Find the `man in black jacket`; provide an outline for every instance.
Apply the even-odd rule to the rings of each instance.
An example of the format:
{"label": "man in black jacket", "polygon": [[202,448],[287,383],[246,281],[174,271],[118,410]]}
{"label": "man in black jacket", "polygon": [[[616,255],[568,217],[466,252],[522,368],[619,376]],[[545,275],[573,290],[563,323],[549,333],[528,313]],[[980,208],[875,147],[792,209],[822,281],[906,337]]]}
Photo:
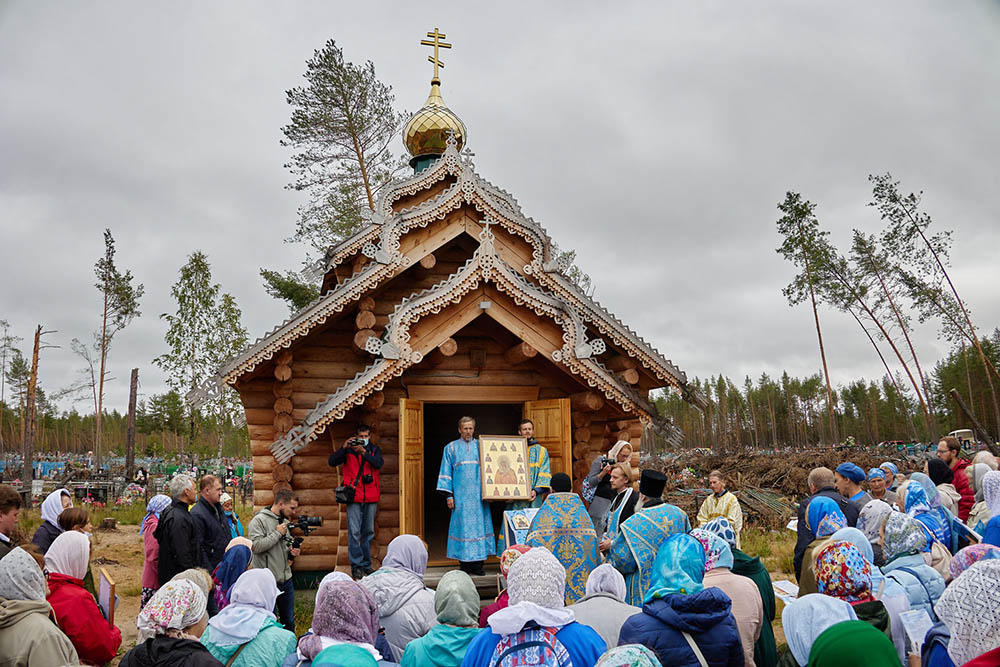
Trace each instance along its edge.
{"label": "man in black jacket", "polygon": [[796,579],[800,579],[804,553],[815,537],[806,520],[806,514],[809,502],[817,496],[825,496],[835,500],[846,518],[849,526],[855,527],[858,519],[858,508],[842,496],[835,488],[835,479],[833,471],[825,467],[817,467],[810,472],[807,479],[810,495],[800,502],[797,515],[797,540],[794,551],[794,566]]}
{"label": "man in black jacket", "polygon": [[200,536],[201,558],[201,566],[211,574],[221,561],[230,540],[230,532],[220,500],[222,489],[221,481],[213,475],[202,476],[199,486],[199,498],[190,512],[196,523]]}
{"label": "man in black jacket", "polygon": [[162,513],[154,535],[159,544],[158,569],[158,583],[160,587],[174,576],[184,570],[201,566],[200,542],[197,527],[188,510],[188,506],[196,501],[195,479],[187,475],[178,475],[170,481],[169,489],[173,502]]}

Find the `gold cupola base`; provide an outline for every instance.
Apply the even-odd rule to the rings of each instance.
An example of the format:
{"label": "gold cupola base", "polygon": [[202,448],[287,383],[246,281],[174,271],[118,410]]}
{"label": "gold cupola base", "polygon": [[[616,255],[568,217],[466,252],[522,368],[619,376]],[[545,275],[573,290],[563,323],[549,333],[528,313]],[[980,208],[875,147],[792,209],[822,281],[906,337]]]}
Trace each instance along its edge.
{"label": "gold cupola base", "polygon": [[453,133],[460,151],[467,141],[467,129],[462,120],[444,104],[440,89],[440,79],[434,78],[431,82],[431,91],[423,107],[408,120],[403,129],[403,141],[412,158],[409,164],[419,171],[418,167],[430,162],[432,158],[439,156],[445,152],[447,137]]}

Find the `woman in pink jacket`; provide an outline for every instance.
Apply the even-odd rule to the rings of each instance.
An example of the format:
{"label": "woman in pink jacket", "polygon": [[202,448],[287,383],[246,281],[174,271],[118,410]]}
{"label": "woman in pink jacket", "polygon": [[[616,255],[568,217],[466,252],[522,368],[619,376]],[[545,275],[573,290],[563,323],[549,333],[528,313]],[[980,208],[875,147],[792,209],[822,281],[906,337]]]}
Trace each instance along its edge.
{"label": "woman in pink jacket", "polygon": [[171,499],[163,494],[157,494],[148,502],[146,510],[147,512],[141,524],[139,533],[143,536],[144,544],[144,562],[141,580],[142,591],[141,592],[140,609],[145,606],[148,601],[158,589],[158,555],[159,545],[154,535],[161,512],[171,504]]}

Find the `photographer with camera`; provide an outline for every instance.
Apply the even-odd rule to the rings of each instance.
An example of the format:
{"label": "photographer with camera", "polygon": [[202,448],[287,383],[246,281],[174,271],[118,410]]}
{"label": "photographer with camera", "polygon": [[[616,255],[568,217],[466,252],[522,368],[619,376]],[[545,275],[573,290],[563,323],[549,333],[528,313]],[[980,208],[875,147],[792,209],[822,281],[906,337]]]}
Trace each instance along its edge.
{"label": "photographer with camera", "polygon": [[[588,475],[585,479],[584,486],[590,489],[593,495],[588,508],[588,512],[592,520],[599,542],[603,536],[607,517],[611,503],[618,493],[612,488],[610,477],[611,470],[616,463],[629,461],[632,455],[632,447],[629,442],[622,440],[616,443],[606,455],[600,455],[593,461]],[[582,494],[587,501],[589,493],[585,490]]]}
{"label": "photographer with camera", "polygon": [[358,424],[353,437],[330,455],[328,462],[331,467],[343,466],[341,473],[341,485],[336,489],[338,502],[346,504],[348,528],[348,551],[352,576],[356,580],[374,572],[371,562],[370,547],[374,534],[374,521],[380,493],[380,469],[384,463],[381,449],[370,440],[370,428],[364,424]]}
{"label": "photographer with camera", "polygon": [[292,490],[282,489],[275,492],[273,506],[262,510],[250,521],[247,532],[252,544],[251,568],[268,568],[273,573],[278,587],[282,592],[277,601],[279,620],[286,629],[294,632],[294,591],[290,561],[299,555],[299,548],[293,545],[293,538],[289,533],[289,529],[297,520],[298,499]]}

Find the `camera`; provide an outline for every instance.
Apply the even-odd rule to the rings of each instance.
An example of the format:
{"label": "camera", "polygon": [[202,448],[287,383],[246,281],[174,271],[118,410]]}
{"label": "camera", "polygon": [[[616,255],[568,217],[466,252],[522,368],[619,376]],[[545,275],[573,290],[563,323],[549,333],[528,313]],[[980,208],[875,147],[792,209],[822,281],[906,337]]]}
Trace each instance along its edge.
{"label": "camera", "polygon": [[373,475],[369,474],[364,474],[363,476],[362,474],[361,482],[364,484],[372,484],[374,480]]}
{"label": "camera", "polygon": [[[284,539],[290,550],[299,548],[304,540],[304,536],[294,536],[290,534],[292,530],[297,529],[307,536],[318,527],[322,526],[323,518],[302,515],[295,520],[285,519],[288,529],[283,539]],[[289,562],[294,561],[294,557],[289,553]]]}
{"label": "camera", "polygon": [[346,446],[349,447],[360,446],[364,447],[366,443],[362,438],[358,437],[354,437],[347,441]]}
{"label": "camera", "polygon": [[612,466],[616,464],[616,462],[614,459],[607,457],[603,457],[602,460],[602,466]]}

